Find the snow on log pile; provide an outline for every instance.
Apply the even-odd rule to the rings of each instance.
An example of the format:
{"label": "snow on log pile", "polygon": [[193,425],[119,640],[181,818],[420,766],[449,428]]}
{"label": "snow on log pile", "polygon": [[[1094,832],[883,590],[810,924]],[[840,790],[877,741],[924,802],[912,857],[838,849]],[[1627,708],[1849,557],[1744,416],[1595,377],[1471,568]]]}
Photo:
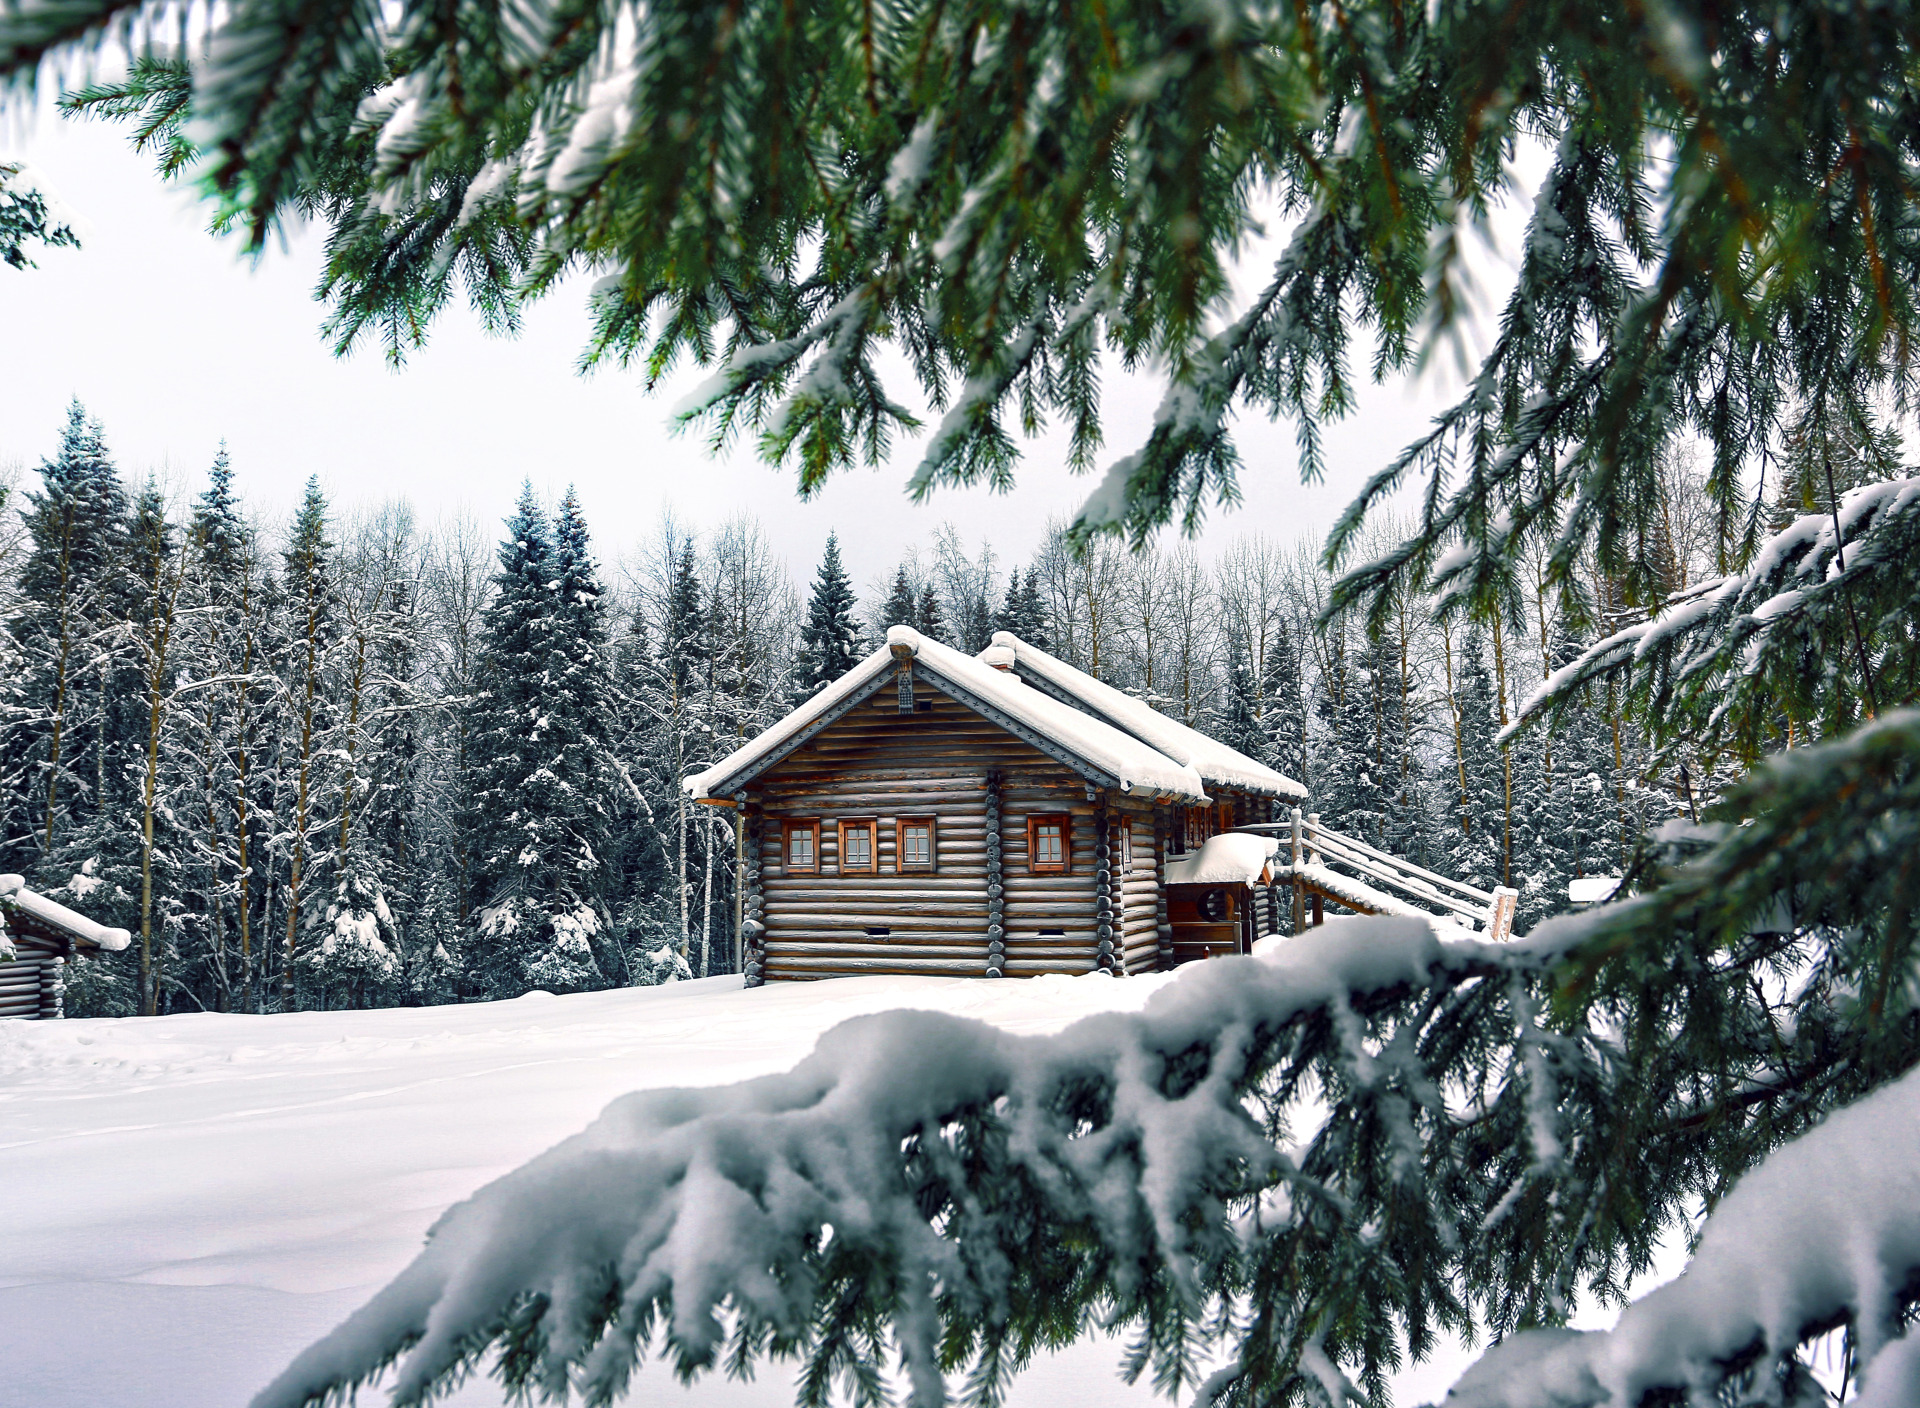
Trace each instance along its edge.
{"label": "snow on log pile", "polygon": [[1668,1401],[1658,1390],[1684,1391],[1688,1401],[1713,1402],[1727,1365],[1757,1353],[1762,1362],[1790,1352],[1813,1332],[1848,1318],[1853,1326],[1862,1377],[1851,1408],[1909,1408],[1920,1402],[1920,1338],[1898,1332],[1898,1299],[1920,1261],[1920,1071],[1829,1115],[1822,1125],[1778,1150],[1742,1178],[1708,1218],[1692,1261],[1679,1277],[1629,1306],[1611,1331],[1538,1330],[1520,1333],[1488,1351],[1448,1395],[1447,1408],[1609,1408]]}

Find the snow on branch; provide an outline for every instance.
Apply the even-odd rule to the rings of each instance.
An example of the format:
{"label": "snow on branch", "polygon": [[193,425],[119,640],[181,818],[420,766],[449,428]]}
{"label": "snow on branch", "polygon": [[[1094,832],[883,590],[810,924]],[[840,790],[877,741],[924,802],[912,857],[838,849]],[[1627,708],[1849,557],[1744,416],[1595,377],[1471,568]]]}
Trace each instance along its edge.
{"label": "snow on branch", "polygon": [[[656,1338],[684,1376],[724,1363],[738,1374],[763,1357],[804,1354],[803,1399],[821,1403],[837,1373],[869,1374],[893,1345],[917,1406],[945,1402],[945,1374],[971,1369],[971,1398],[994,1403],[1008,1374],[1043,1344],[1081,1332],[1096,1312],[1110,1323],[1151,1322],[1157,1359],[1179,1384],[1192,1356],[1179,1331],[1225,1294],[1257,1194],[1315,1182],[1249,1111],[1249,1095],[1288,1055],[1304,1021],[1339,1045],[1361,1030],[1353,1014],[1366,997],[1540,966],[1547,949],[1444,941],[1421,921],[1358,918],[1329,925],[1267,957],[1198,964],[1136,1013],[1090,1017],[1053,1036],[1021,1036],[949,1015],[898,1011],[840,1025],[793,1072],[713,1089],[635,1093],[615,1103],[589,1128],[448,1212],[413,1265],[258,1396],[254,1408],[334,1403],[391,1367],[395,1403],[419,1404],[497,1347],[509,1385],[598,1404],[617,1399]],[[1324,1190],[1298,1200],[1306,1210],[1329,1206]],[[1364,1053],[1348,1052],[1348,1068],[1377,1069]]]}
{"label": "snow on branch", "polygon": [[1697,1251],[1683,1274],[1630,1306],[1611,1331],[1534,1330],[1513,1336],[1489,1351],[1453,1388],[1447,1408],[1626,1408],[1650,1401],[1716,1402],[1722,1386],[1775,1373],[1807,1338],[1843,1322],[1851,1325],[1861,1364],[1861,1392],[1855,1408],[1900,1408],[1920,1401],[1920,1345],[1905,1323],[1920,1292],[1920,1072],[1912,1074],[1837,1112],[1808,1134],[1780,1149],[1742,1179],[1706,1222]]}
{"label": "snow on branch", "polygon": [[[1568,704],[1591,684],[1611,679],[1629,681],[1633,695],[1694,745],[1708,742],[1702,727],[1717,736],[1751,729],[1759,713],[1786,708],[1796,717],[1835,727],[1846,720],[1819,717],[1819,704],[1809,694],[1809,657],[1842,662],[1857,675],[1861,649],[1875,672],[1908,679],[1915,665],[1906,627],[1920,572],[1920,478],[1901,478],[1863,486],[1844,495],[1837,515],[1822,512],[1799,517],[1761,545],[1748,570],[1710,580],[1674,597],[1658,612],[1603,639],[1551,674],[1523,704],[1502,740]],[[1849,693],[1866,698],[1865,680],[1853,679]],[[1704,717],[1683,708],[1695,700]],[[1716,681],[1725,688],[1698,687]]]}

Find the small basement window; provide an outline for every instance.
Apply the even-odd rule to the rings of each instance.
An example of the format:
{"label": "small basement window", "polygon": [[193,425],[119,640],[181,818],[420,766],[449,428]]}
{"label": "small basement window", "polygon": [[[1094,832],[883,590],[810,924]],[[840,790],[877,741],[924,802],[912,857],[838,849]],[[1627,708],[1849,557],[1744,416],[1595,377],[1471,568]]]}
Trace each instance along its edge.
{"label": "small basement window", "polygon": [[1062,928],[1045,928],[1038,931],[1039,937],[1065,937],[1065,930]]}
{"label": "small basement window", "polygon": [[874,873],[876,869],[876,823],[871,820],[852,820],[840,822],[839,847],[839,869],[842,874]]}
{"label": "small basement window", "polygon": [[918,871],[925,872],[934,870],[936,857],[935,820],[930,817],[902,817],[896,821],[896,847],[897,867],[900,872]]}
{"label": "small basement window", "polygon": [[891,931],[890,927],[874,926],[867,926],[864,931],[868,936],[881,938],[890,937]]}
{"label": "small basement window", "polygon": [[819,873],[819,823],[817,819],[787,821],[784,825],[784,867],[789,874]]}
{"label": "small basement window", "polygon": [[1030,815],[1027,822],[1028,868],[1031,873],[1069,873],[1071,864],[1071,819],[1067,814]]}

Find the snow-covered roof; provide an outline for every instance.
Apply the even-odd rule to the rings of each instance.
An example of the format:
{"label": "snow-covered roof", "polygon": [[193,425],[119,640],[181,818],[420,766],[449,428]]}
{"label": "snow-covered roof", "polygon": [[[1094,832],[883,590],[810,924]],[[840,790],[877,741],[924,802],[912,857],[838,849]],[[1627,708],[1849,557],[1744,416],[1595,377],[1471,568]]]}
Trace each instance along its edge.
{"label": "snow-covered roof", "polygon": [[1159,712],[1143,700],[1127,694],[1005,631],[993,634],[992,646],[1013,650],[1015,670],[1036,677],[1087,710],[1169,756],[1193,768],[1205,783],[1300,801],[1308,795],[1305,786],[1226,745]]}
{"label": "snow-covered roof", "polygon": [[74,942],[111,951],[125,950],[132,940],[127,929],[104,926],[26,887],[22,876],[0,874],[0,896],[18,913],[65,934]]}
{"label": "snow-covered roof", "polygon": [[916,673],[965,702],[978,702],[1087,766],[1114,779],[1122,790],[1205,803],[1205,785],[1198,770],[1158,749],[1134,733],[1063,702],[1021,680],[1016,674],[994,667],[901,625],[890,628],[884,645],[761,734],[712,767],[689,777],[685,785],[694,798],[724,797],[743,773],[773,756],[889,675],[901,659],[911,660]]}
{"label": "snow-covered roof", "polygon": [[1222,833],[1209,838],[1195,851],[1165,864],[1165,884],[1252,884],[1259,880],[1280,849],[1277,838],[1245,833]]}
{"label": "snow-covered roof", "polygon": [[1569,902],[1576,905],[1589,905],[1601,903],[1613,897],[1621,882],[1622,877],[1609,875],[1573,878],[1568,881]]}

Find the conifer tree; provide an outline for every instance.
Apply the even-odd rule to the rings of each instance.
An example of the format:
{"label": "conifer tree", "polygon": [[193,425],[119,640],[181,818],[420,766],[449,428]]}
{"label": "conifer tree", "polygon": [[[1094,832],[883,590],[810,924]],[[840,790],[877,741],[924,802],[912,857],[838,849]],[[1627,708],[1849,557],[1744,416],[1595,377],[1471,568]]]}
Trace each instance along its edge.
{"label": "conifer tree", "polygon": [[[17,613],[9,628],[21,657],[18,714],[6,736],[13,771],[29,779],[29,792],[15,800],[13,823],[6,828],[10,865],[29,871],[50,860],[54,847],[77,818],[97,814],[110,724],[103,690],[104,642],[120,605],[115,599],[126,544],[128,503],[100,430],[76,399],[70,406],[58,453],[39,466],[40,488],[27,492],[24,517],[30,545],[20,571]],[[42,876],[56,885],[65,877]]]}
{"label": "conifer tree", "polygon": [[177,849],[175,808],[164,805],[163,744],[177,725],[174,709],[188,573],[195,560],[167,518],[165,501],[151,479],[135,501],[129,533],[133,652],[141,683],[141,702],[145,716],[138,805],[139,957],[142,1014],[152,1016],[161,1011],[161,988],[178,962],[176,936],[181,907],[175,897],[184,870]]}
{"label": "conifer tree", "polygon": [[1024,575],[1017,570],[1010,573],[1005,601],[995,624],[995,629],[1009,631],[1028,643],[1042,649],[1048,648],[1047,616],[1037,567],[1030,565]]}
{"label": "conifer tree", "polygon": [[1478,631],[1469,630],[1464,637],[1452,707],[1456,714],[1460,741],[1453,786],[1444,789],[1451,802],[1442,812],[1448,823],[1443,848],[1447,874],[1487,890],[1506,882],[1503,831],[1503,760],[1496,738],[1498,732],[1492,679],[1486,663],[1484,642]]}
{"label": "conifer tree", "polygon": [[532,987],[568,992],[604,982],[592,945],[607,924],[596,845],[608,826],[609,670],[597,580],[577,502],[569,494],[557,523],[550,524],[529,484],[524,485],[499,550],[496,594],[484,617],[477,673],[480,690],[468,722],[475,760],[474,802],[484,844],[479,858],[480,906],[476,919],[479,976],[490,996],[515,995]]}
{"label": "conifer tree", "polygon": [[[267,646],[265,607],[273,592],[255,535],[242,516],[231,462],[223,443],[210,470],[208,488],[197,498],[189,528],[189,549],[197,559],[192,575],[200,594],[195,629],[198,665],[206,679],[224,679],[223,685],[201,689],[188,704],[195,725],[201,792],[193,811],[202,819],[203,904],[210,949],[206,956],[207,982],[217,1009],[256,1010],[256,909],[264,892],[257,872],[266,853],[259,825],[272,803],[259,794],[258,749],[270,730],[275,697],[265,677]],[[234,950],[229,964],[229,936]]]}
{"label": "conifer tree", "polygon": [[1226,674],[1223,701],[1209,731],[1221,741],[1258,761],[1265,761],[1270,743],[1261,723],[1258,682],[1244,635],[1236,630],[1229,633]]}
{"label": "conifer tree", "polygon": [[859,634],[855,614],[856,598],[842,563],[836,535],[830,534],[808,600],[796,670],[796,691],[804,698],[847,672],[859,659]]}
{"label": "conifer tree", "polygon": [[325,734],[330,706],[330,661],[339,637],[338,565],[329,531],[328,506],[316,477],[310,477],[284,552],[278,648],[282,651],[281,680],[289,737],[284,746],[291,774],[286,780],[285,842],[287,871],[284,904],[284,941],[280,958],[280,1000],[283,1011],[296,1005],[296,974],[302,921],[313,917],[307,903],[315,880],[310,863],[314,841],[324,824],[315,806],[324,782]]}
{"label": "conifer tree", "polygon": [[933,585],[929,582],[922,586],[914,613],[914,626],[924,637],[946,644],[946,625],[939,597]]}
{"label": "conifer tree", "polygon": [[906,563],[897,567],[893,584],[882,610],[885,626],[897,625],[914,626],[918,618],[917,598],[907,572]]}
{"label": "conifer tree", "polygon": [[1307,741],[1308,704],[1300,654],[1290,632],[1282,628],[1270,640],[1262,669],[1260,690],[1262,710],[1261,725],[1265,746],[1260,756],[1285,775],[1304,784],[1308,774]]}
{"label": "conifer tree", "polygon": [[414,888],[407,812],[417,757],[414,695],[416,586],[411,515],[401,507],[360,522],[341,555],[338,702],[328,730],[329,749],[337,765],[328,796],[334,813],[331,900],[318,927],[321,940],[309,959],[317,978],[341,988],[346,1007],[377,1005],[408,978],[409,958],[404,934]]}

